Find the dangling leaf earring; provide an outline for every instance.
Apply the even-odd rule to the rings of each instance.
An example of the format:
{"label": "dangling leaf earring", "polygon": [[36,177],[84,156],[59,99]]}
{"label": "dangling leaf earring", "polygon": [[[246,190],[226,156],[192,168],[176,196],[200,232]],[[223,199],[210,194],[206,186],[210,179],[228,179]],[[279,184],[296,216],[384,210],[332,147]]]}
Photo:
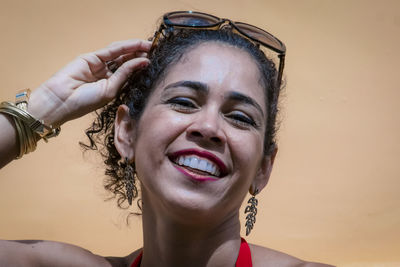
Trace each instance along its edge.
{"label": "dangling leaf earring", "polygon": [[256,221],[257,208],[256,206],[258,205],[258,201],[255,197],[256,194],[258,194],[258,189],[256,189],[254,193],[247,203],[251,205],[246,206],[245,210],[245,214],[248,213],[246,217],[246,221],[245,225],[246,229],[246,236],[248,236],[253,228]]}
{"label": "dangling leaf earring", "polygon": [[134,191],[136,188],[134,185],[135,181],[135,177],[134,170],[132,166],[129,162],[127,157],[125,157],[125,160],[124,174],[126,194],[128,201],[129,205],[132,205],[132,201],[134,193]]}

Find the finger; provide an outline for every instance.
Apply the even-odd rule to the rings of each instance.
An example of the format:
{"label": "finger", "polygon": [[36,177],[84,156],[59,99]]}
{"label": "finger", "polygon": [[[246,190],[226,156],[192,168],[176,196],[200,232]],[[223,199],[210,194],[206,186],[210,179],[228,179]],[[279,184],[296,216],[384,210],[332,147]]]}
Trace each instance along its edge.
{"label": "finger", "polygon": [[79,60],[78,60],[77,64],[81,64],[82,62],[86,63],[86,65],[89,69],[92,76],[93,74],[93,79],[98,79],[103,78],[105,74],[109,71],[105,62],[104,62],[98,57],[93,53],[86,53],[88,54],[83,54],[78,57]]}
{"label": "finger", "polygon": [[98,58],[104,62],[116,59],[117,58],[122,55],[126,54],[130,54],[136,52],[148,52],[151,47],[151,42],[142,40],[130,40],[126,41],[123,41],[114,43],[108,47],[99,50],[94,52],[93,54],[97,56]]}
{"label": "finger", "polygon": [[147,58],[148,57],[148,53],[146,52],[136,52],[136,56],[139,57],[146,57]]}
{"label": "finger", "polygon": [[[136,55],[139,53],[134,53],[130,54],[122,55],[112,61],[117,65],[118,68],[120,66],[127,61],[128,61],[134,58],[136,58],[140,57]],[[140,53],[142,53],[141,51]]]}
{"label": "finger", "polygon": [[110,99],[114,98],[118,91],[127,80],[133,71],[146,67],[149,63],[150,61],[146,58],[135,58],[133,59],[128,61],[121,65],[114,74],[111,75],[108,80],[108,91],[104,93],[108,99]]}
{"label": "finger", "polygon": [[136,52],[130,54],[122,55],[115,59],[110,61],[108,61],[105,63],[107,67],[111,72],[115,72],[123,63],[137,57],[143,57],[147,58],[147,53],[145,52]]}
{"label": "finger", "polygon": [[[151,48],[151,42],[140,40],[133,39],[131,40],[116,42],[107,47],[91,53],[87,53],[80,56],[79,58],[84,60],[87,63],[90,70],[93,75],[97,79],[108,77],[121,65],[125,62],[133,58],[128,55],[135,55],[135,54],[140,56],[147,55],[146,51]],[[109,61],[114,61],[115,57],[118,61],[113,64],[113,69],[107,68]]]}
{"label": "finger", "polygon": [[[112,73],[116,72],[117,69],[125,62],[134,58],[136,58],[136,54],[128,54],[130,55],[125,55],[121,56],[114,60],[108,61],[104,64],[106,65],[108,70]],[[108,75],[107,78],[109,77]]]}

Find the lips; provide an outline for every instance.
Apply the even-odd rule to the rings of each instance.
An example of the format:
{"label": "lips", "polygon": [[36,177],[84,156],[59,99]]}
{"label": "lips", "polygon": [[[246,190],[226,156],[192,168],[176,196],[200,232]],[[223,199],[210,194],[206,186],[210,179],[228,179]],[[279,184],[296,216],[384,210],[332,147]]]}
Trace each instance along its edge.
{"label": "lips", "polygon": [[176,164],[195,173],[199,175],[210,175],[218,178],[222,177],[227,174],[227,169],[223,161],[213,154],[209,152],[205,151],[201,151],[194,149],[188,149],[186,150],[181,150],[173,153],[169,155],[170,160]]}

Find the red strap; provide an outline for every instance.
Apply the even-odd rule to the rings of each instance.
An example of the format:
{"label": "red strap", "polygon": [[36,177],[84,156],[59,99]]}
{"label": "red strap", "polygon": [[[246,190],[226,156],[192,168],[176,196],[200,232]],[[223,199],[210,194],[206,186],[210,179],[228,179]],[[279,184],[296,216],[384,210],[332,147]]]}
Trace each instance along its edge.
{"label": "red strap", "polygon": [[131,267],[140,267],[140,265],[142,257],[143,252],[142,250],[138,256],[137,256],[135,260],[132,264]]}
{"label": "red strap", "polygon": [[238,257],[236,263],[236,267],[252,267],[251,251],[245,239],[241,238],[241,244]]}
{"label": "red strap", "polygon": [[[251,251],[245,239],[241,238],[241,243],[238,257],[236,263],[236,267],[252,267]],[[140,267],[143,251],[140,252],[140,253],[132,264],[131,267]]]}

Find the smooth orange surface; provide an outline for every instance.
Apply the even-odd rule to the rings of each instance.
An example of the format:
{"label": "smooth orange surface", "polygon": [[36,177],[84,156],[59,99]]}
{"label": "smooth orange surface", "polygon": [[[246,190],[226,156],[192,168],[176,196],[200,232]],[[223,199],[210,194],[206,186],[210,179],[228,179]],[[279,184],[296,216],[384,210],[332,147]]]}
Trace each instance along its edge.
{"label": "smooth orange surface", "polygon": [[[288,50],[285,75],[287,84],[282,102],[282,123],[279,135],[279,150],[274,170],[268,186],[259,196],[259,209],[256,226],[248,240],[305,259],[347,266],[400,266],[400,141],[400,89],[399,85],[400,1],[268,1],[264,0],[240,1],[181,0],[157,1],[100,0],[70,1],[39,0],[35,1],[0,0],[0,63],[1,79],[0,100],[13,100],[16,90],[27,87],[34,88],[79,54],[98,49],[116,40],[150,37],[157,26],[156,22],[164,12],[175,10],[197,10],[253,24],[270,31],[286,43]],[[133,217],[128,227],[124,222],[129,211],[117,209],[115,201],[103,202],[107,195],[102,186],[104,168],[99,158],[93,153],[82,154],[78,142],[86,140],[83,131],[91,123],[92,114],[64,125],[60,136],[46,144],[41,141],[36,152],[10,164],[0,171],[0,239],[47,239],[73,243],[102,255],[125,255],[142,245],[140,217]]]}

